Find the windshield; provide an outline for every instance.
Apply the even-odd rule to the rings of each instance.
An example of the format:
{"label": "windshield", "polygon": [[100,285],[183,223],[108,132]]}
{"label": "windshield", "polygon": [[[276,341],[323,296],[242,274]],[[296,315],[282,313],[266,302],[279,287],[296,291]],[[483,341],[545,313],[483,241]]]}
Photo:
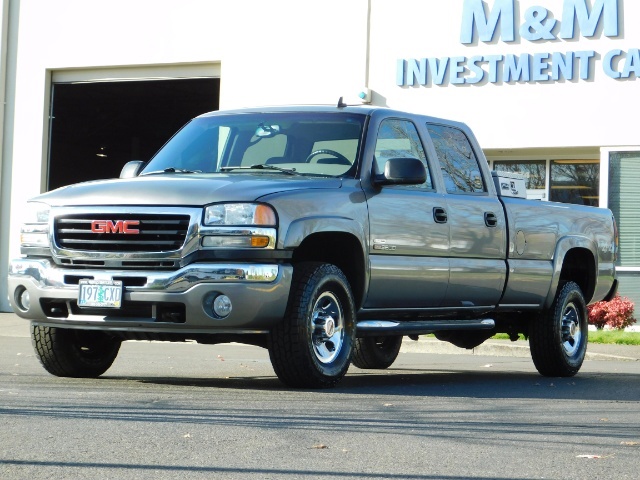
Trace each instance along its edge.
{"label": "windshield", "polygon": [[143,170],[142,174],[162,172],[196,172],[211,173],[215,172],[242,173],[248,171],[264,173],[335,176],[354,175],[365,118],[364,114],[332,113],[260,113],[225,115],[195,118],[180,131],[160,150]]}

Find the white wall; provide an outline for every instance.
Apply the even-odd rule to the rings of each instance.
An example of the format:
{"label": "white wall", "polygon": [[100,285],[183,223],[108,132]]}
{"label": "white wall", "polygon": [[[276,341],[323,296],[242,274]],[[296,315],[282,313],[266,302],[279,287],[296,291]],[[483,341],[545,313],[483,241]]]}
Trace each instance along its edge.
{"label": "white wall", "polygon": [[[472,45],[461,44],[463,1],[421,0],[372,0],[370,87],[382,96],[379,101],[395,108],[415,110],[432,115],[463,120],[473,128],[483,148],[506,148],[625,145],[638,144],[637,127],[628,115],[640,108],[639,80],[615,80],[605,75],[602,69],[602,58],[595,60],[593,80],[538,83],[487,83],[475,85],[439,85],[404,87],[396,86],[395,75],[397,59],[420,58],[464,57],[550,52],[593,50],[602,56],[613,49],[640,48],[640,3],[636,0],[619,0],[620,34],[615,39],[602,35],[602,24],[593,39],[580,35],[576,40],[530,41],[520,38],[517,33],[527,10],[533,6],[543,6],[552,13],[555,20],[562,21],[563,0],[520,0],[515,3],[519,21],[516,25],[516,42],[505,42],[496,38],[490,43],[477,41]],[[487,8],[494,6],[494,0],[485,1]]]}
{"label": "white wall", "polygon": [[[21,2],[17,62],[13,148],[3,160],[12,164],[12,175],[3,182],[3,209],[10,209],[10,220],[3,218],[3,232],[9,222],[10,244],[0,250],[3,266],[12,258],[19,255],[19,231],[22,208],[26,200],[40,193],[45,186],[46,139],[51,71],[126,66],[148,66],[208,63],[219,63],[221,70],[221,108],[287,103],[336,103],[341,95],[355,97],[365,81],[368,0],[324,0],[315,4],[293,0],[260,1],[256,0],[98,0],[30,0]],[[0,285],[0,310],[8,310],[5,283]]]}

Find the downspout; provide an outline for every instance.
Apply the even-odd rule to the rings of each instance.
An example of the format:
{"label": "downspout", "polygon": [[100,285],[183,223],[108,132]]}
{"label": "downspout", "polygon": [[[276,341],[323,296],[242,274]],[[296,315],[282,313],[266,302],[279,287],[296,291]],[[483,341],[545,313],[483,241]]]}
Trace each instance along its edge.
{"label": "downspout", "polygon": [[9,259],[11,204],[11,183],[13,139],[15,106],[15,99],[18,26],[19,22],[20,0],[2,0],[0,14],[0,158],[0,312],[7,312],[12,310],[8,302],[7,280]]}
{"label": "downspout", "polygon": [[2,0],[2,9],[0,12],[0,119],[2,128],[0,128],[0,198],[2,198],[2,183],[4,140],[4,131],[6,123],[5,115],[6,95],[7,59],[8,28],[9,6],[10,0]]}
{"label": "downspout", "polygon": [[367,18],[366,47],[365,73],[365,87],[369,89],[369,80],[370,58],[370,53],[371,31],[371,6],[372,0],[368,0]]}
{"label": "downspout", "polygon": [[370,68],[371,28],[371,18],[372,0],[367,0],[367,16],[366,23],[367,21],[366,35],[365,70],[364,83],[364,87],[363,91],[359,93],[360,98],[363,103],[372,103],[372,93],[369,86]]}

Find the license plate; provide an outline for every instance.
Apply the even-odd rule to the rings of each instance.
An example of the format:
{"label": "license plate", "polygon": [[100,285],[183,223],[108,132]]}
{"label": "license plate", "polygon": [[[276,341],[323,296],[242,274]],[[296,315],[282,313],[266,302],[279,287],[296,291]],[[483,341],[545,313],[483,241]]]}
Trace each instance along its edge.
{"label": "license plate", "polygon": [[85,280],[80,280],[79,284],[78,303],[79,307],[121,308],[123,290],[122,281],[107,281]]}

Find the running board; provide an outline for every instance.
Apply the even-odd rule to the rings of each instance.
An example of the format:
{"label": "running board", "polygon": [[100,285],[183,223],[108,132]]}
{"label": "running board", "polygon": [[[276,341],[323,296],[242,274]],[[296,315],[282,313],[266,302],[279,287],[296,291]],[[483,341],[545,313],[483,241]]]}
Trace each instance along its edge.
{"label": "running board", "polygon": [[424,321],[399,321],[367,320],[358,322],[356,328],[356,335],[360,337],[392,334],[397,335],[405,335],[428,334],[440,331],[490,330],[495,328],[495,321],[492,319],[478,319],[474,320],[446,320]]}

